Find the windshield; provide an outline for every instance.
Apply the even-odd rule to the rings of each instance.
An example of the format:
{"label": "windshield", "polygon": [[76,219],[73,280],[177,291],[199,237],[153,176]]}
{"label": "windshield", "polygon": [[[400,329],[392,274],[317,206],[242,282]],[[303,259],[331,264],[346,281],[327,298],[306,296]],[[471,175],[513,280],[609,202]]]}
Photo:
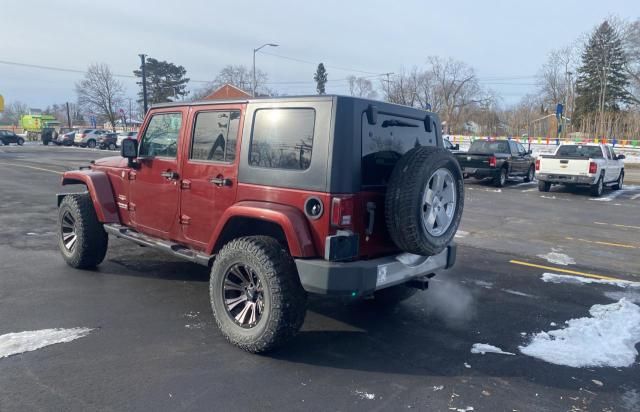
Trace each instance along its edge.
{"label": "windshield", "polygon": [[603,158],[602,149],[598,146],[593,146],[571,145],[564,145],[559,148],[556,154],[558,156],[573,157],[596,158]]}
{"label": "windshield", "polygon": [[485,154],[504,153],[509,153],[508,142],[506,141],[475,141],[470,145],[469,153]]}

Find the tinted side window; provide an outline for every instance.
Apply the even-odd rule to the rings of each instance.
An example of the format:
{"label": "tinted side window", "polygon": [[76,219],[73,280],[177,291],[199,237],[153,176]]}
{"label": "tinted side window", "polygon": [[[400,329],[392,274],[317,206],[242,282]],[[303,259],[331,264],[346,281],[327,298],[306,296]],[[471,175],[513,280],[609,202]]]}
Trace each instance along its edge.
{"label": "tinted side window", "polygon": [[237,136],[240,117],[240,111],[214,111],[210,112],[199,112],[196,117],[190,158],[196,160],[233,162],[235,159]]}
{"label": "tinted side window", "polygon": [[177,150],[178,138],[182,121],[182,115],[179,113],[160,113],[154,115],[151,119],[142,139],[139,152],[139,156],[153,156],[175,158],[177,155]]}
{"label": "tinted side window", "polygon": [[310,108],[286,108],[284,109],[260,109],[255,111],[249,154],[249,164],[252,166],[296,170],[306,170],[310,165],[311,161],[315,121],[315,110]]}
{"label": "tinted side window", "polygon": [[512,141],[508,141],[510,152],[511,150],[511,154],[516,155],[518,154],[518,149],[516,143]]}
{"label": "tinted side window", "polygon": [[516,143],[518,150],[519,153],[524,155],[525,153],[526,155],[527,151],[523,145],[519,143]]}

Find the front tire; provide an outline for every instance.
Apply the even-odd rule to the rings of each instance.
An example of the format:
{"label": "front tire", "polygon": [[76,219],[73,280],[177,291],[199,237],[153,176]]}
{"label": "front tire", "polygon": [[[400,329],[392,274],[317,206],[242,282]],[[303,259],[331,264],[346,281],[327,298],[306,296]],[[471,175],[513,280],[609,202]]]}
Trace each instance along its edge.
{"label": "front tire", "polygon": [[58,244],[64,260],[72,267],[81,269],[94,268],[103,261],[106,254],[108,243],[108,236],[102,225],[98,220],[89,193],[67,195],[61,202],[58,213]]}
{"label": "front tire", "polygon": [[23,138],[19,138],[17,141],[17,143],[20,147],[21,146],[24,144],[24,140]]}
{"label": "front tire", "polygon": [[237,238],[226,244],[218,254],[212,268],[210,282],[210,301],[218,327],[229,342],[251,353],[259,353],[268,351],[280,346],[295,336],[304,322],[306,311],[306,293],[301,285],[293,259],[276,239],[264,236]]}
{"label": "front tire", "polygon": [[535,168],[532,164],[529,169],[527,174],[524,178],[524,182],[530,182],[534,180],[535,176]]}
{"label": "front tire", "polygon": [[108,149],[112,151],[116,150],[116,144],[114,143],[109,143],[108,145]]}
{"label": "front tire", "polygon": [[93,149],[96,147],[96,141],[94,140],[89,140],[87,143],[87,147]]}
{"label": "front tire", "polygon": [[623,185],[624,177],[624,170],[622,170],[620,174],[618,179],[614,185],[612,185],[612,189],[615,190],[621,190]]}
{"label": "front tire", "polygon": [[551,183],[549,182],[543,181],[539,181],[538,184],[538,190],[541,192],[549,192],[551,188]]}

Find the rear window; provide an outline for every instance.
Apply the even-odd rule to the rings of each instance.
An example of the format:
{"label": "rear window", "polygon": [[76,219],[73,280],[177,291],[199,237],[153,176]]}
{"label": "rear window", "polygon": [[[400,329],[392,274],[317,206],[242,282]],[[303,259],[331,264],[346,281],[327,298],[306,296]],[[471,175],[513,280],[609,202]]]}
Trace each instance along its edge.
{"label": "rear window", "polygon": [[502,153],[510,153],[509,146],[507,141],[476,141],[471,144],[468,152],[471,153],[485,154]]}
{"label": "rear window", "polygon": [[574,157],[597,158],[603,158],[602,151],[599,146],[593,146],[571,145],[564,145],[560,146],[556,154],[558,156]]}
{"label": "rear window", "polygon": [[420,120],[380,113],[374,126],[367,121],[366,113],[363,113],[361,121],[362,127],[362,186],[375,186],[386,185],[393,169],[399,158],[414,147],[423,146],[435,146],[435,134],[425,132],[424,121]]}
{"label": "rear window", "polygon": [[249,154],[249,165],[258,167],[295,170],[305,170],[310,167],[312,152],[315,122],[315,110],[311,108],[277,108],[275,109],[260,109],[255,111]]}

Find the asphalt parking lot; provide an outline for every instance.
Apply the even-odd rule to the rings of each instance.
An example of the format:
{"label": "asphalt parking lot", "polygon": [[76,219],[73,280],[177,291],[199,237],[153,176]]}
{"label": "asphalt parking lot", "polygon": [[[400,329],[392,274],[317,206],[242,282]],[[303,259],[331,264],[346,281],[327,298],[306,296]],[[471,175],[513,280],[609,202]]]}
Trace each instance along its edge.
{"label": "asphalt parking lot", "polygon": [[[567,320],[588,317],[591,306],[612,304],[623,297],[640,305],[640,287],[620,281],[640,282],[640,185],[629,185],[619,192],[606,191],[602,198],[590,198],[588,190],[554,187],[550,193],[539,193],[536,184],[513,181],[500,190],[483,181],[467,180],[464,217],[457,239],[459,246],[456,267],[435,277],[429,289],[393,309],[378,308],[369,301],[330,300],[312,297],[303,330],[289,346],[264,356],[251,355],[229,345],[215,327],[208,302],[208,270],[113,238],[106,259],[96,272],[70,269],[58,254],[55,233],[56,214],[55,193],[59,191],[60,172],[114,152],[58,147],[28,146],[0,148],[0,334],[54,328],[86,327],[93,330],[83,338],[0,359],[0,411],[59,410],[315,410],[542,411],[640,411],[640,359],[625,367],[565,367],[521,352],[537,332],[562,328]],[[490,344],[512,354],[470,352],[476,343]],[[565,282],[543,282],[544,273],[564,276]],[[608,283],[570,281],[584,278]]]}

